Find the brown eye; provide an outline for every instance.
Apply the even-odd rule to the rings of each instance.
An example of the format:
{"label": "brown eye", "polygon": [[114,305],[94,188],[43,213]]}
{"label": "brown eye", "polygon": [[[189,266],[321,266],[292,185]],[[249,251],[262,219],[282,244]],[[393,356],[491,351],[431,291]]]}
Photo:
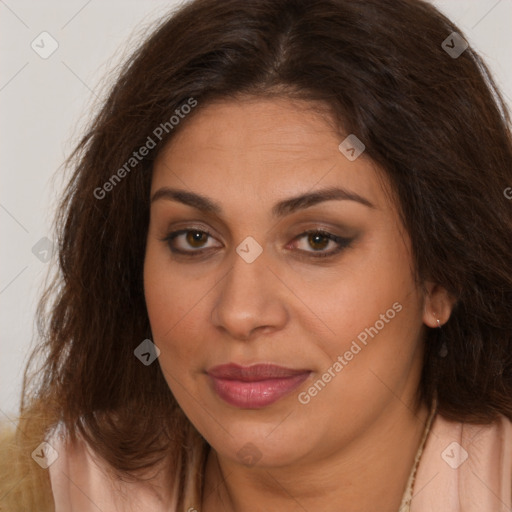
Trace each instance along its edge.
{"label": "brown eye", "polygon": [[316,250],[321,250],[325,248],[329,243],[329,238],[326,236],[320,233],[310,233],[308,236],[308,242],[313,249]]}
{"label": "brown eye", "polygon": [[186,234],[186,240],[188,244],[193,247],[201,247],[206,241],[209,235],[207,233],[200,231],[187,231]]}
{"label": "brown eye", "polygon": [[215,247],[206,245],[210,239],[214,240],[214,238],[209,232],[198,229],[185,229],[169,233],[163,240],[166,242],[172,252],[194,256]]}
{"label": "brown eye", "polygon": [[[333,256],[349,246],[353,240],[335,235],[326,231],[318,230],[311,230],[301,234],[294,239],[294,247],[301,256],[304,255],[310,256],[314,258],[321,257],[326,257]],[[325,250],[329,245],[330,243],[333,247],[329,250]]]}
{"label": "brown eye", "polygon": [[[349,247],[353,239],[349,239],[337,236],[329,232],[318,230],[313,230],[302,233],[294,239],[293,244],[300,247],[292,247],[302,256],[310,256],[314,258],[334,256],[345,248]],[[201,255],[208,251],[223,246],[207,246],[209,239],[216,240],[208,231],[200,229],[183,229],[168,234],[162,241],[166,242],[170,250],[174,253],[185,255],[192,257]],[[333,246],[330,250],[325,250],[330,244]],[[304,245],[301,249],[300,245]]]}

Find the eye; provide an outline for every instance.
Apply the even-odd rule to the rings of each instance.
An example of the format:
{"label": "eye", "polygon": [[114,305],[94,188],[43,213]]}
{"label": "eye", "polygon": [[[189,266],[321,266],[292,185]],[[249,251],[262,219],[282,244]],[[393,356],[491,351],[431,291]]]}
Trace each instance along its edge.
{"label": "eye", "polygon": [[[325,231],[316,229],[307,231],[294,238],[292,242],[287,248],[297,249],[294,245],[302,245],[295,242],[305,239],[303,245],[307,248],[298,248],[299,253],[306,256],[310,256],[315,258],[333,256],[349,246],[353,240],[341,237]],[[198,256],[216,247],[206,245],[209,239],[214,237],[209,232],[203,229],[182,229],[168,234],[162,241],[166,242],[172,253],[181,254],[191,257]],[[331,250],[324,250],[330,245],[332,246]]]}
{"label": "eye", "polygon": [[[205,249],[210,249],[205,244],[209,238],[213,238],[209,232],[202,229],[184,229],[170,233],[162,240],[167,243],[171,251],[175,253],[193,255],[190,253],[203,253]],[[189,250],[190,247],[196,250]],[[179,243],[176,242],[181,242],[181,248]]]}
{"label": "eye", "polygon": [[[310,230],[303,233],[294,239],[294,241],[305,239],[306,245],[314,250],[299,249],[300,252],[307,253],[313,257],[326,257],[335,255],[345,248],[349,246],[352,240],[338,236],[323,230]],[[329,246],[330,243],[333,248],[328,251],[324,251],[325,248]]]}

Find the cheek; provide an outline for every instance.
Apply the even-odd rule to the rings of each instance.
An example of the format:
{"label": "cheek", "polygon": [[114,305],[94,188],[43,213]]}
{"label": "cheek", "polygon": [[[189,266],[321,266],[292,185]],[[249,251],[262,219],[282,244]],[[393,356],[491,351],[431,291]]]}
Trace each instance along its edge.
{"label": "cheek", "polygon": [[152,340],[160,350],[158,361],[163,375],[171,392],[186,415],[201,432],[208,432],[212,427],[207,423],[211,416],[204,414],[208,404],[203,399],[205,377],[199,374],[206,368],[204,342],[204,332],[200,332],[202,325],[204,329],[204,317],[199,317],[202,303],[200,299],[205,293],[204,286],[200,281],[188,280],[178,273],[167,271],[170,267],[169,260],[161,256],[149,246],[144,267],[144,281],[146,304],[153,338]]}
{"label": "cheek", "polygon": [[340,268],[338,278],[333,274],[330,286],[322,296],[318,295],[319,315],[329,327],[331,334],[317,339],[322,351],[327,355],[326,370],[342,357],[342,369],[335,373],[339,376],[331,387],[332,397],[339,393],[346,397],[347,390],[351,390],[350,394],[354,398],[363,394],[371,401],[372,394],[379,395],[379,388],[397,388],[409,374],[411,368],[419,354],[418,348],[421,335],[422,300],[415,283],[408,249],[399,235],[383,231],[380,239],[369,240],[367,249],[362,249]]}
{"label": "cheek", "polygon": [[[399,344],[400,340],[396,335],[405,318],[411,315],[414,324],[420,323],[421,311],[421,302],[411,269],[411,263],[408,249],[397,234],[382,232],[376,237],[365,240],[364,245],[344,260],[339,269],[335,269],[330,277],[328,286],[314,294],[319,314],[336,334],[338,339],[346,340],[335,349],[342,349],[348,340],[352,340],[361,332],[378,322],[377,327],[381,333],[395,331],[390,342]],[[401,306],[401,312],[397,313],[398,306],[392,307],[397,301]]]}
{"label": "cheek", "polygon": [[210,314],[207,310],[207,294],[215,285],[215,278],[204,275],[197,279],[193,271],[181,272],[170,259],[169,253],[158,245],[159,241],[148,241],[144,267],[144,289],[147,310],[154,342],[160,350],[159,362],[170,385],[173,385],[168,376],[180,376],[180,380],[187,379],[189,375],[204,368],[205,362],[206,327]]}

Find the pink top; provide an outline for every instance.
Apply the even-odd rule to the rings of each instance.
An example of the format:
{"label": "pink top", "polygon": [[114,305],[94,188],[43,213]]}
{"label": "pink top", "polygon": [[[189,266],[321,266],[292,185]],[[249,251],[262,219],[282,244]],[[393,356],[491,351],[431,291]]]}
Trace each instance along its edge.
{"label": "pink top", "polygon": [[[510,512],[512,505],[512,423],[504,415],[491,425],[477,425],[448,421],[438,414],[432,415],[427,425],[415,459],[420,461],[417,469],[413,466],[399,512]],[[152,484],[123,482],[110,477],[105,463],[97,458],[83,440],[73,446],[66,444],[63,429],[57,429],[47,440],[58,453],[58,459],[49,467],[51,484],[55,503],[55,512],[156,512],[178,512],[176,499],[178,478],[172,486],[165,482],[162,474],[158,474],[151,479]],[[201,473],[208,445],[203,440],[190,451],[187,466],[192,477],[188,482],[182,512],[201,510],[201,495],[199,481],[196,477]]]}

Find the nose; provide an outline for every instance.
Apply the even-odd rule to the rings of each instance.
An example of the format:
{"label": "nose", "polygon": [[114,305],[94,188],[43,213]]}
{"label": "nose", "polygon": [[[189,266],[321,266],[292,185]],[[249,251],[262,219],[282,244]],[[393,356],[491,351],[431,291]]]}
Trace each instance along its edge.
{"label": "nose", "polygon": [[234,264],[227,274],[215,288],[217,295],[211,314],[211,320],[218,329],[226,332],[231,338],[246,341],[253,339],[255,333],[269,333],[282,329],[287,323],[289,316],[286,299],[290,292],[276,276],[277,272],[272,269],[264,252],[252,263],[245,262],[238,254],[234,253]]}

